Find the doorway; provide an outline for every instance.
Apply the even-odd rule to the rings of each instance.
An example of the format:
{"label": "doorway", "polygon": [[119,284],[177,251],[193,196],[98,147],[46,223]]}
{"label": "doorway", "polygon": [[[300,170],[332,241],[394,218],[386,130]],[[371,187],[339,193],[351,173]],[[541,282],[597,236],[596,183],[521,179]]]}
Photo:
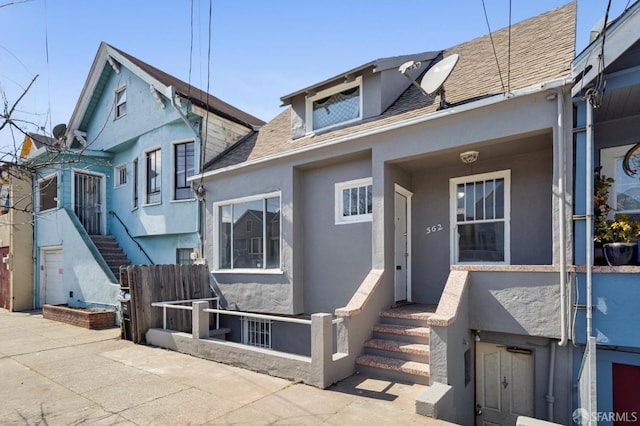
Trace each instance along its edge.
{"label": "doorway", "polygon": [[517,347],[478,342],[476,348],[476,425],[488,426],[516,424],[518,416],[533,416],[533,356],[531,350]]}
{"label": "doorway", "polygon": [[412,193],[404,188],[396,184],[395,189],[394,216],[395,266],[395,275],[394,298],[395,302],[405,301],[411,303],[411,215],[411,201]]}
{"label": "doorway", "polygon": [[62,249],[54,249],[52,250],[43,250],[42,253],[41,284],[41,288],[40,299],[41,305],[45,304],[58,305],[67,303],[67,299],[64,291],[63,272],[63,254]]}

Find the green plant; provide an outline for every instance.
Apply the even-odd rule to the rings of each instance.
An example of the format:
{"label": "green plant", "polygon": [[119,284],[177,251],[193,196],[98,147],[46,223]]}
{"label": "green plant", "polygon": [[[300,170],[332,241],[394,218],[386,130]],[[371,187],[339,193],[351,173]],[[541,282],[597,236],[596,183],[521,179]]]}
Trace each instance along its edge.
{"label": "green plant", "polygon": [[601,174],[601,167],[596,167],[594,175],[594,241],[598,243],[625,242],[629,243],[637,240],[640,236],[640,223],[629,216],[625,214],[615,214],[614,219],[607,219],[613,209],[608,205],[609,194],[609,190],[614,183],[614,179]]}

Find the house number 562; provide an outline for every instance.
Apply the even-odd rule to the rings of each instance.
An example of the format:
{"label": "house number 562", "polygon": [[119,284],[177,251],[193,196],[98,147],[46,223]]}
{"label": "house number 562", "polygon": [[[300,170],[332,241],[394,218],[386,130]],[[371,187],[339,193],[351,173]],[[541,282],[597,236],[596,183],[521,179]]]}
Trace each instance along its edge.
{"label": "house number 562", "polygon": [[426,228],[426,233],[427,235],[433,233],[444,230],[443,229],[443,227],[441,224],[437,224]]}

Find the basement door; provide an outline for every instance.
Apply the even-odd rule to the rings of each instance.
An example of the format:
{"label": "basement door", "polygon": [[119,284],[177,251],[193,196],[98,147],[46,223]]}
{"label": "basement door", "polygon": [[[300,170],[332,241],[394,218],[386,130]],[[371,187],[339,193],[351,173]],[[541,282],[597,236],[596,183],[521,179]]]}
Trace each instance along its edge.
{"label": "basement door", "polygon": [[[8,268],[10,264],[2,262],[4,263],[0,263],[0,308],[10,309],[11,303],[10,278],[10,274]],[[7,257],[9,253],[9,247],[0,247],[0,259],[3,259]]]}
{"label": "basement door", "polygon": [[488,426],[505,425],[515,425],[518,416],[533,416],[533,356],[530,350],[478,342],[476,348],[476,425]]}
{"label": "basement door", "polygon": [[396,302],[401,301],[411,302],[411,261],[410,257],[411,241],[411,224],[410,220],[411,202],[411,192],[396,184],[394,218],[395,232],[395,282],[394,299]]}
{"label": "basement door", "polygon": [[55,305],[68,303],[64,293],[63,272],[63,253],[61,249],[43,250],[43,262],[41,268],[41,280],[42,284],[41,289],[41,304],[48,304]]}

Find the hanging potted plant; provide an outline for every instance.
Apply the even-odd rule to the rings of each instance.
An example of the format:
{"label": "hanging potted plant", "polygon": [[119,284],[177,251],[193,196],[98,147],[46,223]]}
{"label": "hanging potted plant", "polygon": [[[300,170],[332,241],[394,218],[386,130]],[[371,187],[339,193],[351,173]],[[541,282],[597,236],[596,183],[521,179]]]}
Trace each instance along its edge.
{"label": "hanging potted plant", "polygon": [[599,166],[595,171],[594,180],[594,241],[597,245],[601,245],[606,260],[609,265],[613,266],[630,264],[633,259],[634,249],[637,245],[637,241],[640,236],[640,224],[625,214],[615,214],[614,219],[607,219],[612,209],[608,203],[610,187],[614,184],[614,179],[601,174]]}

